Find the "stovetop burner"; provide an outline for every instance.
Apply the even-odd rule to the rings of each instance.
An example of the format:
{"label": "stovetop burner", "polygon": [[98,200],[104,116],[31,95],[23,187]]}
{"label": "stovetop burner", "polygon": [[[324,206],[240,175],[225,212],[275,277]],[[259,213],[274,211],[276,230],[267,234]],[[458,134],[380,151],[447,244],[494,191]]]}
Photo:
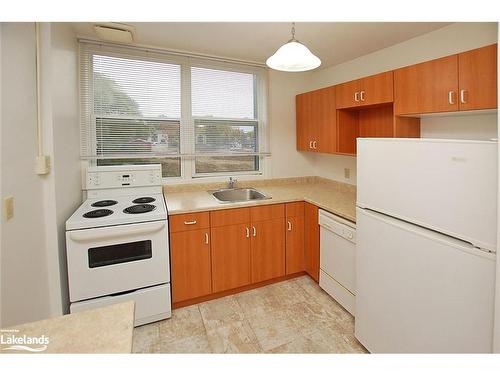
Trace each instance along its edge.
{"label": "stovetop burner", "polygon": [[156,209],[156,206],[149,204],[138,204],[136,205],[130,206],[124,209],[123,211],[124,213],[133,214],[137,214],[150,212]]}
{"label": "stovetop burner", "polygon": [[155,201],[155,198],[149,197],[141,197],[136,199],[135,199],[131,202],[138,204],[145,204],[150,203]]}
{"label": "stovetop burner", "polygon": [[98,218],[108,216],[112,214],[113,212],[112,210],[106,209],[96,209],[98,210],[93,210],[83,214],[83,217],[88,218]]}
{"label": "stovetop burner", "polygon": [[114,205],[118,203],[116,200],[100,200],[102,201],[98,201],[91,204],[92,207],[105,207]]}

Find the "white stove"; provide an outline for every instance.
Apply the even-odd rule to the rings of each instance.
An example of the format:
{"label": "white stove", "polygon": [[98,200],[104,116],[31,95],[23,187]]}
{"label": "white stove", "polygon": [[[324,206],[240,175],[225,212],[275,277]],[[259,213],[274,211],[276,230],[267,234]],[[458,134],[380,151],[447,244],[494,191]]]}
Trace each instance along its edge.
{"label": "white stove", "polygon": [[170,278],[167,211],[162,191],[161,165],[126,166],[108,166],[89,168],[86,174],[87,199],[66,222],[66,230],[68,273],[71,312],[84,310],[127,300],[134,300],[136,304],[135,324],[139,325],[171,317]]}
{"label": "white stove", "polygon": [[154,193],[145,191],[144,194],[138,194],[123,196],[111,195],[110,197],[88,198],[66,222],[66,230],[74,230],[90,228],[94,228],[135,223],[165,220],[167,216],[167,211],[164,199],[162,194]]}

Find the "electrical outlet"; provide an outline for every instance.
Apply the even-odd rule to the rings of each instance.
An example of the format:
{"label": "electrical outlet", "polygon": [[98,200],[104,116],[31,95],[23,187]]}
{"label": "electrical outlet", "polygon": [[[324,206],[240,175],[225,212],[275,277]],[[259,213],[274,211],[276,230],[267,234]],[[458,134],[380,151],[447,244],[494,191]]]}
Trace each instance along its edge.
{"label": "electrical outlet", "polygon": [[13,218],[14,216],[14,196],[4,197],[4,208],[5,216],[6,220],[9,220]]}
{"label": "electrical outlet", "polygon": [[344,168],[344,176],[346,179],[350,179],[350,169],[348,168]]}

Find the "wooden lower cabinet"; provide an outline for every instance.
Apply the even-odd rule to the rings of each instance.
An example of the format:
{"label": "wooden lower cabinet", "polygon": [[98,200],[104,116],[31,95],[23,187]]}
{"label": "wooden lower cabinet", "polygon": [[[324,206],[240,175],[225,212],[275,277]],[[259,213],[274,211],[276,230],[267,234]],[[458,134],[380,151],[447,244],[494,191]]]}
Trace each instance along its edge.
{"label": "wooden lower cabinet", "polygon": [[[220,295],[255,285],[261,285],[306,271],[305,244],[308,238],[304,232],[306,219],[304,201],[285,204],[266,205],[234,209],[220,210],[196,214],[197,217],[172,215],[171,220],[179,222],[170,228],[170,243],[172,278],[172,290],[174,307],[186,306],[197,301],[210,299],[210,296]],[[208,223],[210,227],[191,230],[195,224],[184,224],[194,221]],[[315,220],[317,224],[317,208]]]}
{"label": "wooden lower cabinet", "polygon": [[285,222],[284,218],[276,218],[278,219],[268,220],[260,222],[252,223],[251,253],[252,275],[252,283],[255,283],[279,277],[285,275],[285,235],[284,230],[285,226]]}
{"label": "wooden lower cabinet", "polygon": [[194,298],[210,294],[212,292],[211,283],[211,254],[209,233],[209,229],[200,229],[202,230],[187,231],[172,233],[170,235],[171,262],[172,264],[172,299],[174,303],[180,301]]}
{"label": "wooden lower cabinet", "polygon": [[245,224],[236,224],[211,228],[212,276],[212,289],[214,293],[243,286],[251,283],[251,237],[249,233],[249,225]]}
{"label": "wooden lower cabinet", "polygon": [[320,230],[318,220],[319,211],[317,206],[306,202],[305,205],[305,212],[304,216],[305,222],[304,228],[305,244],[305,271],[317,282],[319,282],[319,273],[320,251]]}
{"label": "wooden lower cabinet", "polygon": [[287,275],[304,271],[304,249],[304,216],[287,217],[286,222],[286,265],[285,269]]}

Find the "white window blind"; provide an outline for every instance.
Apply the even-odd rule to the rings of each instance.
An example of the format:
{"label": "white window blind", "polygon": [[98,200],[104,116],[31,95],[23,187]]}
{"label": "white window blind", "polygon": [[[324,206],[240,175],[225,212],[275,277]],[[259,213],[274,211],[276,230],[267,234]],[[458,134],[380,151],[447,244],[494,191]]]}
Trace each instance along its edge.
{"label": "white window blind", "polygon": [[260,171],[263,155],[268,155],[265,145],[263,106],[263,69],[230,67],[218,68],[200,66],[200,61],[143,50],[80,42],[81,135],[81,156],[98,165],[162,163],[164,177],[188,177],[205,174]]}
{"label": "white window blind", "polygon": [[181,84],[181,65],[168,63],[146,56],[135,56],[106,49],[99,46],[80,44],[82,115],[81,137],[82,157],[96,160],[97,165],[108,165],[128,163],[161,163],[163,167],[163,176],[168,177],[180,176],[180,157],[167,157],[180,154]]}
{"label": "white window blind", "polygon": [[[195,152],[199,156],[195,158],[195,173],[209,173],[255,171],[259,171],[259,158],[257,98],[256,87],[257,79],[256,74],[223,70],[191,67],[192,116],[194,120]],[[218,156],[201,156],[204,154],[215,154]]]}

